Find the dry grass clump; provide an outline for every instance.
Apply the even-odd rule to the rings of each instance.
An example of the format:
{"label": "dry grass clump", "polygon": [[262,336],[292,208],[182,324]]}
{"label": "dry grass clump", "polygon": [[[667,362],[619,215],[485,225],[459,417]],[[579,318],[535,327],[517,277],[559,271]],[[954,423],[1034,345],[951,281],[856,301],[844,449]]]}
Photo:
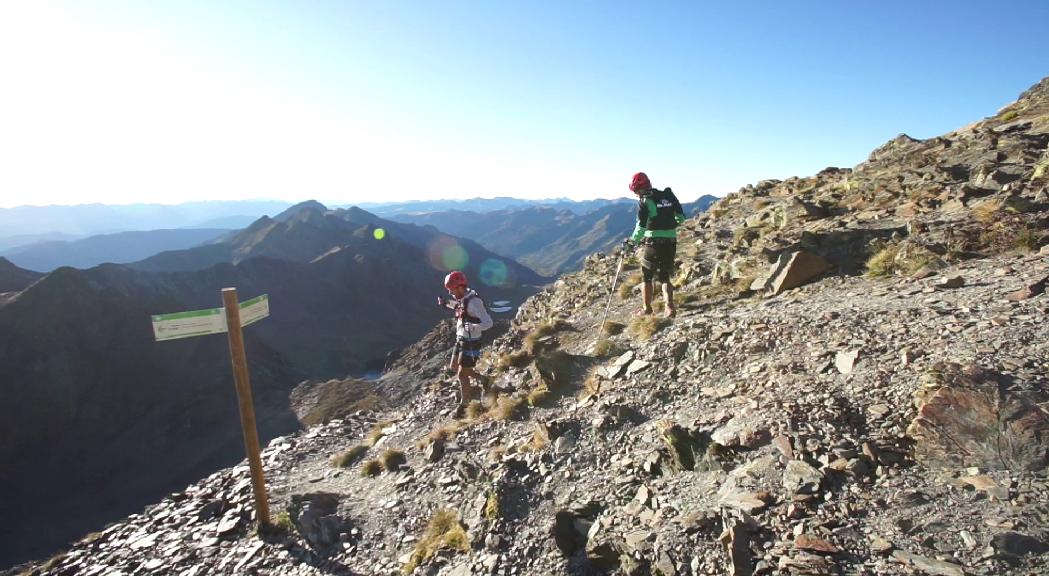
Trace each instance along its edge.
{"label": "dry grass clump", "polygon": [[1049,172],[1049,156],[1042,159],[1035,165],[1035,169],[1032,175],[1032,180],[1036,180],[1041,178]]}
{"label": "dry grass clump", "polygon": [[1016,233],[1013,243],[1013,248],[1018,251],[1024,253],[1029,253],[1039,249],[1042,241],[1042,235],[1035,230],[1027,226],[1023,226]]}
{"label": "dry grass clump", "polygon": [[985,227],[979,234],[977,243],[980,248],[995,253],[1005,253],[1012,252],[1027,253],[1037,250],[1043,241],[1043,233],[1038,229],[1045,226],[1036,222],[1034,228],[1021,212],[1028,208],[1022,205],[1014,206],[1005,205],[1002,209],[994,213],[989,221],[985,222]]}
{"label": "dry grass clump", "polygon": [[666,319],[653,315],[638,316],[632,321],[628,329],[628,333],[640,339],[649,339],[667,325]]}
{"label": "dry grass clump", "polygon": [[382,472],[383,468],[382,464],[377,459],[371,459],[363,462],[361,469],[361,477],[373,477],[378,475]]}
{"label": "dry grass clump", "polygon": [[622,333],[625,328],[625,325],[621,323],[609,320],[604,322],[601,327],[601,334],[604,336],[613,336]]}
{"label": "dry grass clump", "polygon": [[889,244],[870,257],[866,262],[867,276],[875,278],[891,276],[895,274],[908,275],[934,263],[939,260],[937,256],[924,247],[912,245]]}
{"label": "dry grass clump", "polygon": [[498,462],[504,457],[507,452],[507,447],[503,444],[499,443],[492,447],[488,454],[488,460],[491,462]]}
{"label": "dry grass clump", "polygon": [[1003,202],[998,199],[992,199],[977,204],[971,208],[971,212],[975,220],[984,224],[990,224],[998,218],[998,214],[1003,208]]}
{"label": "dry grass clump", "polygon": [[639,271],[630,274],[626,278],[622,279],[617,291],[618,295],[621,300],[628,300],[632,295],[633,288],[643,281],[643,274]]}
{"label": "dry grass clump", "polygon": [[465,416],[467,420],[472,421],[478,420],[482,416],[485,414],[485,409],[483,405],[480,401],[474,400],[467,405],[465,412]]}
{"label": "dry grass clump", "polygon": [[392,420],[385,420],[376,423],[372,428],[367,439],[368,446],[373,446],[379,442],[385,434],[383,430],[394,423]]}
{"label": "dry grass clump", "polygon": [[527,396],[527,401],[530,406],[534,407],[546,405],[552,397],[552,393],[544,384],[531,390]]}
{"label": "dry grass clump", "polygon": [[496,362],[496,368],[500,371],[505,371],[512,367],[520,368],[528,364],[531,359],[531,355],[526,349],[514,352],[500,354]]}
{"label": "dry grass clump", "polygon": [[501,517],[502,505],[501,498],[498,492],[494,490],[490,490],[487,496],[484,511],[484,517],[491,521],[497,520]]}
{"label": "dry grass clump", "polygon": [[691,290],[689,291],[680,291],[675,293],[675,298],[679,305],[690,304],[697,302],[701,299],[700,292]]}
{"label": "dry grass clump", "polygon": [[426,562],[441,550],[451,550],[465,553],[470,551],[469,539],[455,511],[450,509],[439,509],[434,515],[430,521],[425,532],[418,542],[409,562],[403,568],[404,574],[411,574],[417,567]]}
{"label": "dry grass clump", "polygon": [[592,396],[599,394],[601,387],[601,379],[595,374],[591,373],[584,382],[583,387],[583,393]]}
{"label": "dry grass clump", "polygon": [[498,420],[514,420],[523,418],[527,412],[527,408],[526,398],[521,396],[500,395],[491,410],[489,415]]}
{"label": "dry grass clump", "polygon": [[601,358],[610,356],[614,354],[618,351],[616,344],[607,338],[604,338],[597,341],[594,346],[593,352],[595,356]]}
{"label": "dry grass clump", "polygon": [[550,442],[550,435],[548,430],[544,424],[536,423],[532,438],[527,447],[530,451],[537,452],[542,450],[548,446]]}
{"label": "dry grass clump", "polygon": [[403,451],[396,449],[388,449],[384,451],[379,460],[383,468],[388,472],[395,472],[408,462]]}
{"label": "dry grass clump", "polygon": [[454,438],[461,429],[459,423],[453,423],[431,430],[426,437],[416,441],[415,446],[422,451],[429,443],[438,442],[446,442]]}
{"label": "dry grass clump", "polygon": [[286,510],[284,510],[275,515],[272,522],[273,527],[283,532],[287,533],[292,531],[294,527],[289,514]]}
{"label": "dry grass clump", "polygon": [[347,450],[336,455],[333,459],[333,465],[340,468],[345,468],[349,467],[357,461],[368,451],[368,447],[362,444],[358,444]]}

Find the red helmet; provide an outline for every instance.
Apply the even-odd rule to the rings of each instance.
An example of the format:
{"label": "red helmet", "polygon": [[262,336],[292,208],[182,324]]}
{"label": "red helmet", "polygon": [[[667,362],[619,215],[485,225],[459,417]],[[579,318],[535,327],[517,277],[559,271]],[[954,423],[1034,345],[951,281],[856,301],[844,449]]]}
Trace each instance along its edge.
{"label": "red helmet", "polygon": [[459,271],[452,271],[445,277],[444,286],[448,289],[452,289],[456,287],[462,287],[464,288],[468,286],[466,275]]}
{"label": "red helmet", "polygon": [[629,189],[633,192],[643,191],[651,188],[651,184],[647,175],[643,172],[638,172],[633,177]]}

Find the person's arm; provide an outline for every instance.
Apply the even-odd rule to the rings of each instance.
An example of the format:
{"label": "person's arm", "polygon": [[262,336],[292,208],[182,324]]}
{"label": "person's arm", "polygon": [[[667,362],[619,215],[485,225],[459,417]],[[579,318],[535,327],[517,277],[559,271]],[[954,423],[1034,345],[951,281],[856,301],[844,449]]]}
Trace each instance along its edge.
{"label": "person's arm", "polygon": [[467,311],[469,315],[467,320],[476,326],[482,332],[492,327],[494,323],[482,301],[479,297],[474,297],[469,302]]}
{"label": "person's arm", "polygon": [[648,211],[644,200],[639,202],[639,206],[636,225],[630,239],[634,244],[638,244],[644,236],[646,229],[648,217]]}
{"label": "person's arm", "polygon": [[680,225],[685,221],[685,217],[682,206],[676,196],[672,192],[669,194],[673,205],[675,222]]}

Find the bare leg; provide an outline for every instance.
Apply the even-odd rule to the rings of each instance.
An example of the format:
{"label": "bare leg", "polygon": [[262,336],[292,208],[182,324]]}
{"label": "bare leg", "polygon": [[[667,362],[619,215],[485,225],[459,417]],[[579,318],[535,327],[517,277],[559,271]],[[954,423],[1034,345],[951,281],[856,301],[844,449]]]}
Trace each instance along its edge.
{"label": "bare leg", "polygon": [[653,286],[651,281],[644,281],[642,288],[643,312],[646,314],[652,313],[652,309],[651,305],[653,293]]}
{"label": "bare leg", "polygon": [[475,388],[470,381],[477,378],[477,373],[470,367],[460,366],[458,372],[458,378],[460,385],[461,394],[460,405],[460,409],[464,411],[475,395]]}
{"label": "bare leg", "polygon": [[673,296],[673,291],[674,291],[672,283],[669,282],[663,283],[662,287],[665,304],[665,316],[669,318],[674,316],[676,312]]}

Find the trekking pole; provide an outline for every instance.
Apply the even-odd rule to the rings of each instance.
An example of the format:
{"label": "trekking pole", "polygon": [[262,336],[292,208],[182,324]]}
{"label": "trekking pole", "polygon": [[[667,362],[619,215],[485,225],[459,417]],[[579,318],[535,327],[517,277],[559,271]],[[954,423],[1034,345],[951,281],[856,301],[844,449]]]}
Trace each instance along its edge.
{"label": "trekking pole", "polygon": [[611,302],[614,296],[618,278],[621,272],[626,254],[626,249],[624,248],[621,253],[611,288],[609,298],[606,304],[599,327],[602,328],[607,319],[607,315],[610,308]]}

